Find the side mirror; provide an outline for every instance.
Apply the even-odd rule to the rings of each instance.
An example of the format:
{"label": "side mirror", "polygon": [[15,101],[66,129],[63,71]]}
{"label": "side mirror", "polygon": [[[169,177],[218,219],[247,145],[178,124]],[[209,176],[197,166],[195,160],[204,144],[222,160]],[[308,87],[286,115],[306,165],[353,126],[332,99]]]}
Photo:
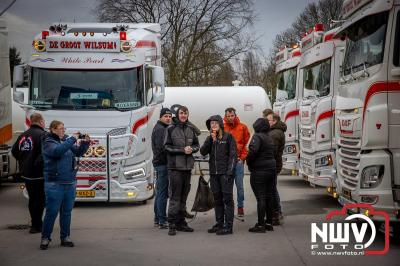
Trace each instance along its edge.
{"label": "side mirror", "polygon": [[24,104],[24,93],[20,91],[14,91],[13,94],[13,100],[18,103],[20,104]]}
{"label": "side mirror", "polygon": [[16,87],[21,86],[23,84],[24,80],[24,66],[22,65],[18,65],[14,67],[13,78],[13,85],[15,91]]}
{"label": "side mirror", "polygon": [[164,73],[164,69],[162,67],[154,66],[152,68],[152,76],[153,82],[155,86],[159,86],[164,87],[164,79],[165,81]]}
{"label": "side mirror", "polygon": [[161,67],[156,66],[152,66],[153,93],[152,104],[158,104],[163,102],[164,100],[165,93],[164,80],[165,80],[164,73],[164,69]]}

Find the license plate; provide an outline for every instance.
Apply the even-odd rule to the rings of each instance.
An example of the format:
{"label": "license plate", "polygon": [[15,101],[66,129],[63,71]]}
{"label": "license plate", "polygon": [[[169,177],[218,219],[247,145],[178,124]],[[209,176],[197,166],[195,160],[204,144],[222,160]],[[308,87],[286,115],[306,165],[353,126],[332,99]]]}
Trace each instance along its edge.
{"label": "license plate", "polygon": [[95,197],[95,191],[93,190],[77,190],[76,193],[76,197],[84,198],[87,197]]}
{"label": "license plate", "polygon": [[347,199],[351,200],[351,191],[346,189],[342,188],[343,196],[344,197]]}

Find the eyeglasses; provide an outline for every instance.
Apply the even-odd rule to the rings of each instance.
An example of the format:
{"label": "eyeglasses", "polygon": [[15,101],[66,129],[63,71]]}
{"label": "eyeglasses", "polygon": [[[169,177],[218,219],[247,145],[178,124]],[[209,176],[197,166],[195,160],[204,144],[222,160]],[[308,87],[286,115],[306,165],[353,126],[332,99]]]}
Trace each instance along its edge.
{"label": "eyeglasses", "polygon": [[62,128],[56,128],[56,130],[66,131],[66,128],[64,127],[60,127]]}

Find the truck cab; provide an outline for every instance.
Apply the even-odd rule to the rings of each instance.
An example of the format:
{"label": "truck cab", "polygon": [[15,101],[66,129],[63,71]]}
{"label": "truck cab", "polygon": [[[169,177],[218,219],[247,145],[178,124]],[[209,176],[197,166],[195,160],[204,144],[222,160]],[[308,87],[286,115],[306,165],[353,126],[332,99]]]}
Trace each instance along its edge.
{"label": "truck cab", "polygon": [[301,49],[302,55],[300,65],[300,88],[303,96],[300,102],[300,165],[299,174],[313,186],[320,186],[329,188],[329,192],[333,195],[337,195],[334,191],[336,184],[335,148],[336,148],[334,125],[334,111],[339,81],[340,66],[343,58],[344,46],[345,42],[339,39],[332,37],[338,29],[333,29],[325,33],[323,24],[318,24],[301,39]]}
{"label": "truck cab", "polygon": [[[151,144],[151,134],[164,98],[164,74],[161,64],[161,56],[160,25],[148,23],[129,24],[111,23],[55,23],[36,35],[32,43],[32,52],[28,65],[30,73],[28,99],[27,104],[21,101],[21,92],[14,90],[14,99],[24,108],[26,115],[25,122],[27,128],[30,124],[29,117],[32,112],[38,112],[42,114],[48,126],[52,120],[62,121],[67,129],[67,134],[78,132],[91,135],[91,144],[89,150],[79,161],[79,168],[77,174],[77,201],[145,201],[153,195],[150,184],[153,180],[153,174]],[[21,73],[17,67],[15,73]]]}
{"label": "truck cab", "polygon": [[286,123],[287,127],[287,131],[285,133],[285,144],[282,161],[283,161],[283,169],[292,170],[292,173],[298,171],[299,145],[299,107],[298,100],[301,96],[301,92],[299,90],[299,84],[298,80],[299,76],[299,70],[298,66],[300,62],[301,52],[299,47],[295,46],[292,48],[282,48],[277,54],[275,59],[276,63],[277,82],[276,93],[276,98],[273,107],[273,111],[280,116],[282,121]]}
{"label": "truck cab", "polygon": [[[347,38],[346,52],[340,79],[341,84],[336,106],[336,131],[338,148],[336,152],[338,181],[341,187],[339,200],[342,204],[353,203],[366,203],[372,205],[377,210],[386,212],[395,226],[396,231],[399,235],[398,226],[400,219],[400,71],[400,0],[379,1],[365,0],[363,1],[345,1],[343,5],[343,17],[345,21],[337,35]],[[379,216],[373,216],[372,219],[379,221],[383,219]],[[356,212],[364,210],[353,210]]]}

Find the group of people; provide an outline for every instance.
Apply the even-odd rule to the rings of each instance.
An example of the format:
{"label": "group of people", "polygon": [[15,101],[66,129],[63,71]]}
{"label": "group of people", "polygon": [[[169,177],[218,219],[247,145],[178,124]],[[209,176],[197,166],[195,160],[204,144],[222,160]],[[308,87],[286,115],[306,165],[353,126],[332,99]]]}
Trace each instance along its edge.
{"label": "group of people", "polygon": [[[226,109],[224,119],[219,115],[213,115],[206,122],[209,134],[201,147],[198,138],[200,131],[189,119],[189,109],[180,105],[174,118],[170,109],[162,108],[159,119],[152,132],[153,165],[156,173],[156,194],[154,206],[154,224],[161,229],[168,229],[168,235],[176,235],[177,231],[194,232],[193,228],[189,227],[186,219],[189,215],[186,209],[186,203],[191,187],[191,174],[195,161],[193,154],[199,152],[204,156],[209,155],[209,163],[210,183],[215,203],[215,216],[216,224],[207,231],[221,235],[232,234],[234,215],[233,184],[237,186],[237,216],[244,216],[244,193],[243,182],[245,161],[250,171],[250,183],[257,200],[258,223],[248,231],[252,232],[263,232],[273,229],[273,225],[279,225],[283,219],[277,187],[277,175],[282,167],[282,154],[285,140],[284,133],[287,127],[271,109],[264,110],[262,118],[257,119],[253,125],[255,133],[249,142],[250,134],[246,125],[240,122],[235,109],[230,107]],[[66,129],[63,122],[55,120],[50,123],[49,132],[45,132],[45,120],[41,114],[33,113],[30,117],[31,127],[19,136],[12,148],[12,154],[18,161],[21,175],[25,182],[29,197],[29,210],[31,218],[30,234],[41,233],[40,249],[45,250],[49,246],[56,217],[60,216],[60,234],[61,246],[70,247],[75,246],[70,237],[71,216],[76,194],[76,174],[78,170],[78,163],[75,159],[86,153],[90,144],[90,135],[82,135],[78,132],[69,136],[65,134]],[[44,209],[46,214],[42,220]]]}
{"label": "group of people", "polygon": [[[219,235],[233,234],[234,207],[233,186],[235,182],[237,189],[237,216],[244,216],[244,190],[243,186],[244,166],[246,161],[250,172],[250,183],[257,200],[257,206],[258,220],[254,227],[250,228],[249,232],[264,232],[273,230],[273,226],[281,224],[283,219],[277,187],[277,174],[282,170],[282,156],[285,140],[286,125],[281,121],[279,116],[270,109],[263,110],[263,117],[256,120],[253,126],[255,132],[250,141],[250,134],[246,125],[240,122],[235,109],[230,107],[225,110],[224,119],[219,115],[213,115],[205,122],[209,133],[201,147],[198,138],[200,132],[196,126],[189,121],[189,111],[187,107],[181,105],[176,112],[175,118],[169,108],[162,108],[159,120],[153,130],[152,137],[153,163],[156,173],[156,195],[154,205],[154,225],[161,229],[169,229],[168,235],[176,235],[177,231],[194,232],[193,228],[189,227],[185,217],[187,216],[186,203],[190,188],[191,173],[195,162],[193,154],[199,151],[204,156],[209,156],[209,162],[210,184],[215,204],[215,217],[216,223],[207,231]],[[167,204],[169,198],[168,211]]]}
{"label": "group of people", "polygon": [[[76,175],[78,166],[75,158],[84,155],[90,146],[90,137],[87,135],[82,135],[78,132],[70,136],[65,135],[65,127],[63,122],[55,120],[50,123],[49,132],[44,131],[45,121],[42,115],[38,113],[33,113],[30,117],[31,127],[19,136],[12,148],[12,154],[18,161],[21,175],[25,182],[29,197],[29,203],[28,205],[31,218],[31,227],[29,232],[33,234],[38,233],[42,234],[40,245],[40,249],[44,250],[47,249],[51,240],[51,236],[56,218],[59,214],[60,228],[60,234],[61,246],[69,247],[73,247],[74,244],[70,237],[70,233],[71,215],[75,199],[76,191]],[[44,209],[46,210],[43,221],[42,220]]]}

